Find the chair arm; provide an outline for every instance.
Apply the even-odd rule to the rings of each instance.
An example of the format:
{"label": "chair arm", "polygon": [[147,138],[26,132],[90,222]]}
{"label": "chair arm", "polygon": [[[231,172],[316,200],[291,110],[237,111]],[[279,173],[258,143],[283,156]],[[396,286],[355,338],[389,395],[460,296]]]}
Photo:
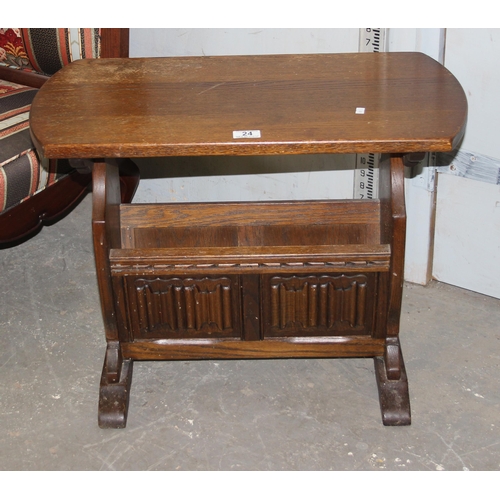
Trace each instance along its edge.
{"label": "chair arm", "polygon": [[0,66],[0,80],[4,80],[15,83],[24,85],[35,88],[40,88],[49,78],[48,76],[37,73],[36,72],[19,69],[10,68],[5,66]]}

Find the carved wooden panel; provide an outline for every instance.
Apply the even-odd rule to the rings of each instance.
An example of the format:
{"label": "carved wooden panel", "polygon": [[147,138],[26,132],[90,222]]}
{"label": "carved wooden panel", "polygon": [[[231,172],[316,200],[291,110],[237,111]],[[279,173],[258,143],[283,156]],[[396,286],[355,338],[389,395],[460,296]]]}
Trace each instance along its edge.
{"label": "carved wooden panel", "polygon": [[235,332],[240,332],[239,317],[240,305],[238,297],[239,282],[238,277],[201,277],[197,278],[141,277],[130,277],[126,277],[129,309],[129,322],[133,338],[176,338],[225,337],[240,336]]}
{"label": "carved wooden panel", "polygon": [[265,279],[263,292],[264,298],[263,302],[265,323],[264,336],[318,335],[353,334],[372,334],[374,322],[374,309],[376,273],[352,275],[342,274],[338,275],[276,276]]}

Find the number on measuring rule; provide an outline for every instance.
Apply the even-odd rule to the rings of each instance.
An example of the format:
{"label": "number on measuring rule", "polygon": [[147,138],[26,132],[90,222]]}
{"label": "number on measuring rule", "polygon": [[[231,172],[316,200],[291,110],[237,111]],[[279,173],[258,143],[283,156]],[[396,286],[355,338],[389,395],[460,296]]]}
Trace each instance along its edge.
{"label": "number on measuring rule", "polygon": [[356,164],[354,174],[354,198],[359,199],[373,199],[378,197],[378,189],[377,185],[378,181],[378,170],[379,156],[372,153],[367,154],[356,154]]}

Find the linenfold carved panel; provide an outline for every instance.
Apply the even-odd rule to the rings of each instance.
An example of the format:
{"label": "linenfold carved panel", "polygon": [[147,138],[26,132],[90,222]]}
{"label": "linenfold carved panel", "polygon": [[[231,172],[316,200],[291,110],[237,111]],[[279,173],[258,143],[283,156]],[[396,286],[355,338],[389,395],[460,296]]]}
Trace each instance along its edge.
{"label": "linenfold carved panel", "polygon": [[331,335],[338,333],[346,334],[350,333],[357,334],[372,333],[374,292],[373,275],[343,275],[281,276],[270,277],[264,289],[266,314],[267,322],[264,335],[278,336],[304,334],[309,330],[314,334]]}
{"label": "linenfold carved panel", "polygon": [[167,278],[129,277],[127,291],[131,307],[129,312],[131,325],[134,338],[146,338],[213,337],[221,337],[234,336],[239,324],[239,306],[237,298],[237,277]]}

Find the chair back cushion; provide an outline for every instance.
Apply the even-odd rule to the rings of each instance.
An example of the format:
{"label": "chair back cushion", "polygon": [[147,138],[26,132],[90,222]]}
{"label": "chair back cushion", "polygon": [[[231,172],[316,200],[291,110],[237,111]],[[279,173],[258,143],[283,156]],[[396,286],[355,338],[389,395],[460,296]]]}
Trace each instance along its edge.
{"label": "chair back cushion", "polygon": [[0,28],[0,64],[15,68],[33,71],[47,75],[52,75],[64,66],[75,60],[83,58],[98,58],[100,54],[100,28]]}
{"label": "chair back cushion", "polygon": [[29,113],[32,101],[38,90],[22,85],[0,80],[0,213],[18,204],[46,187],[55,183],[71,170],[68,160],[52,160],[40,159],[31,141],[29,129]]}

